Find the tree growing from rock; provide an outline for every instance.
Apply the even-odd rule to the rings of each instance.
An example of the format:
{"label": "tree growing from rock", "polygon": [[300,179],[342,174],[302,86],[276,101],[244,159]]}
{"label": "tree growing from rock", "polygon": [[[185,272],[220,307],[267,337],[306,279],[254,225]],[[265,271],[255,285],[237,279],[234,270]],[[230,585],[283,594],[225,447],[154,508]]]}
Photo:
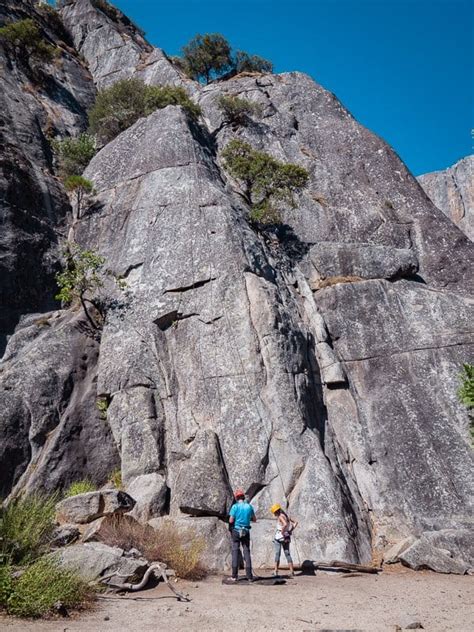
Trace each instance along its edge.
{"label": "tree growing from rock", "polygon": [[225,167],[229,174],[242,184],[244,197],[251,208],[251,219],[256,222],[266,224],[277,223],[281,222],[281,216],[280,205],[295,207],[295,194],[299,192],[307,185],[309,174],[304,168],[292,163],[282,163],[264,152],[254,149],[250,144],[238,139],[234,139],[227,144],[222,155]]}
{"label": "tree growing from rock", "polygon": [[54,151],[58,157],[60,174],[66,178],[70,176],[80,176],[95,154],[97,150],[95,137],[89,134],[84,133],[75,138],[68,138],[53,140],[52,145]]}
{"label": "tree growing from rock", "polygon": [[273,71],[273,63],[257,55],[250,55],[243,51],[238,51],[234,57],[229,42],[219,33],[202,35],[198,34],[186,45],[182,48],[183,54],[182,61],[177,58],[172,59],[191,79],[208,83],[214,79],[230,77],[243,71],[264,73]]}
{"label": "tree growing from rock", "polygon": [[203,80],[207,83],[231,70],[233,66],[233,62],[230,45],[224,37],[218,33],[202,35],[198,34],[186,45],[182,49],[187,72],[190,77],[199,81]]}
{"label": "tree growing from rock", "polygon": [[80,218],[82,205],[85,196],[93,192],[93,183],[89,180],[79,175],[71,175],[65,179],[64,184],[67,191],[75,195],[76,201],[76,212],[77,218]]}
{"label": "tree growing from rock", "polygon": [[77,302],[82,306],[85,315],[89,323],[94,330],[99,330],[103,324],[107,303],[98,293],[104,286],[107,277],[111,277],[120,289],[125,289],[125,281],[105,270],[105,258],[90,250],[84,250],[75,244],[69,246],[65,253],[65,269],[56,275],[56,279],[59,289],[55,298],[66,305],[71,305]]}
{"label": "tree growing from rock", "polygon": [[250,121],[252,115],[260,116],[262,111],[260,104],[235,96],[229,95],[221,95],[218,100],[218,106],[222,113],[226,123],[233,124],[239,126],[246,126]]}
{"label": "tree growing from rock", "polygon": [[193,102],[182,87],[170,86],[149,86],[139,79],[132,78],[118,81],[111,86],[100,91],[97,96],[96,102],[89,112],[90,133],[95,134],[101,143],[107,143],[136,122],[140,118],[169,105],[180,105],[190,117],[197,118],[201,112],[200,108]]}

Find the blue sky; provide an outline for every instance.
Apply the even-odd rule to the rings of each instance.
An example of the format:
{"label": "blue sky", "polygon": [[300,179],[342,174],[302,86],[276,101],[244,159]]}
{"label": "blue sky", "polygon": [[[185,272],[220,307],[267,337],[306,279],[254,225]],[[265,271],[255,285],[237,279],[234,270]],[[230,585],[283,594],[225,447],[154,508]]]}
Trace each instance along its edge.
{"label": "blue sky", "polygon": [[337,96],[358,120],[390,143],[415,175],[447,167],[473,150],[473,93],[474,87],[473,2],[468,0],[115,0],[114,4],[145,30],[148,40],[171,54],[179,54],[181,46],[197,33],[220,32],[238,49],[261,55],[273,61],[276,72],[299,70],[306,72]]}

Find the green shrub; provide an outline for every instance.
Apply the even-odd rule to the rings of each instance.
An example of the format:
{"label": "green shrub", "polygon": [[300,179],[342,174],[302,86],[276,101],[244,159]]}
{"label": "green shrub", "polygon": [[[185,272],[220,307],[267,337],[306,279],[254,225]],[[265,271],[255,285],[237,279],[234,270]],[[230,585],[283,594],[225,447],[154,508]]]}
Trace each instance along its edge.
{"label": "green shrub", "polygon": [[99,412],[99,415],[100,419],[105,420],[107,419],[107,412],[109,404],[108,399],[105,397],[97,397],[96,402],[96,407]]}
{"label": "green shrub", "polygon": [[221,95],[218,100],[218,106],[222,113],[226,122],[238,125],[245,126],[249,121],[249,117],[253,115],[261,115],[262,110],[261,105],[239,97],[228,95]]}
{"label": "green shrub", "polygon": [[59,159],[60,173],[64,177],[81,175],[97,151],[95,137],[85,133],[75,138],[67,138],[60,140],[53,140],[52,145],[53,149]]}
{"label": "green shrub", "polygon": [[464,406],[466,406],[469,412],[470,422],[470,428],[471,442],[474,446],[474,365],[466,363],[464,363],[462,373],[460,374],[461,384],[458,390],[458,395],[459,399]]}
{"label": "green shrub", "polygon": [[2,511],[0,518],[0,554],[3,558],[10,559],[12,563],[17,564],[26,563],[38,557],[45,549],[54,528],[53,519],[58,496],[54,495],[47,497],[36,495],[30,495],[12,501]]}
{"label": "green shrub", "polygon": [[190,99],[183,87],[166,86],[145,86],[145,116],[158,109],[162,109],[170,105],[179,105],[193,118],[198,118],[201,113],[201,108]]}
{"label": "green shrub", "polygon": [[252,207],[251,220],[263,223],[276,223],[281,222],[279,204],[295,207],[294,195],[300,191],[307,185],[309,174],[304,168],[294,164],[287,164],[280,162],[264,152],[256,150],[249,144],[243,141],[235,139],[229,142],[222,154],[225,167],[232,177],[240,181],[244,188],[244,194],[248,203]]}
{"label": "green shrub", "polygon": [[186,45],[182,49],[184,62],[187,73],[191,78],[199,81],[203,80],[207,83],[216,78],[230,71],[233,67],[233,62],[230,45],[224,37],[218,33],[202,35],[198,34]]}
{"label": "green shrub", "polygon": [[29,617],[36,618],[54,612],[55,605],[59,603],[66,608],[76,607],[80,605],[91,595],[91,591],[85,582],[78,577],[73,571],[62,568],[53,557],[43,557],[28,567],[18,579],[13,581],[13,589],[7,601],[7,610],[9,614],[21,617]]}
{"label": "green shrub", "polygon": [[71,484],[66,491],[64,495],[66,498],[74,496],[81,494],[86,493],[97,491],[97,486],[88,479],[83,479],[85,480],[76,481]]}
{"label": "green shrub", "polygon": [[237,73],[246,72],[273,73],[273,63],[257,55],[250,55],[243,51],[237,51],[235,62],[235,70]]}
{"label": "green shrub", "polygon": [[29,64],[30,59],[46,62],[51,61],[55,53],[55,48],[46,42],[40,30],[33,20],[29,18],[8,24],[0,28],[0,38],[22,63]]}
{"label": "green shrub", "polygon": [[100,91],[97,97],[96,102],[89,112],[89,121],[91,134],[96,134],[101,142],[105,143],[109,142],[119,134],[132,125],[140,118],[151,114],[154,110],[166,107],[168,105],[181,105],[190,116],[197,117],[201,111],[199,107],[191,101],[183,88],[172,86],[147,86],[142,81],[133,78],[118,81],[110,87]]}
{"label": "green shrub", "polygon": [[474,365],[465,363],[463,365],[463,371],[460,376],[461,381],[461,385],[458,390],[458,396],[461,402],[469,409],[474,408]]}
{"label": "green shrub", "polygon": [[10,564],[0,563],[0,608],[5,608],[10,597],[13,591],[13,576],[12,578],[13,569]]}

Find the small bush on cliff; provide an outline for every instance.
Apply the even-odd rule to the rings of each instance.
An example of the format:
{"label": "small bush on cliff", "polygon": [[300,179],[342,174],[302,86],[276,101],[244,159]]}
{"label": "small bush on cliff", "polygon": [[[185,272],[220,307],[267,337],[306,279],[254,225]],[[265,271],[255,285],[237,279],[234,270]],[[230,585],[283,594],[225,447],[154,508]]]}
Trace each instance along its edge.
{"label": "small bush on cliff", "polygon": [[236,139],[229,142],[222,154],[225,167],[232,177],[240,181],[244,188],[244,195],[251,208],[251,220],[261,223],[278,223],[282,220],[279,207],[282,204],[292,207],[296,206],[294,196],[307,185],[309,174],[304,168],[294,164],[286,164],[279,161],[264,152],[254,149],[250,144]]}
{"label": "small bush on cliff", "polygon": [[97,486],[88,479],[83,479],[85,480],[76,481],[72,483],[67,489],[63,497],[70,497],[85,493],[97,491]]}
{"label": "small bush on cliff", "polygon": [[52,60],[55,54],[55,48],[47,43],[44,38],[42,33],[33,20],[29,18],[8,24],[0,28],[0,38],[11,52],[15,55],[20,62],[29,65],[31,59],[37,61],[48,62]]}
{"label": "small bush on cliff", "polygon": [[95,154],[97,150],[95,137],[85,133],[75,138],[66,138],[52,141],[52,147],[59,160],[60,173],[63,177],[76,176],[80,176]]}
{"label": "small bush on cliff", "polygon": [[461,402],[471,411],[474,407],[474,365],[466,363],[463,366],[463,370],[460,376],[461,381],[461,385],[458,390],[458,395]]}
{"label": "small bush on cliff", "polygon": [[228,95],[221,95],[218,100],[218,106],[222,113],[225,121],[232,124],[243,126],[247,125],[252,115],[261,115],[262,107],[258,104],[239,97]]}
{"label": "small bush on cliff", "polygon": [[235,69],[236,73],[246,72],[273,73],[273,63],[257,55],[250,55],[243,51],[237,51],[235,61]]}
{"label": "small bush on cliff", "polygon": [[100,91],[94,105],[89,112],[89,121],[91,134],[96,134],[101,143],[107,143],[133,124],[141,117],[147,116],[157,109],[163,108],[169,105],[181,105],[189,116],[197,118],[201,112],[200,107],[193,103],[183,88],[172,86],[149,86],[137,79],[132,78],[119,81],[111,86]]}
{"label": "small bush on cliff", "polygon": [[460,376],[461,381],[461,385],[458,390],[458,395],[459,399],[464,406],[466,406],[469,412],[471,441],[474,446],[474,365],[466,363],[463,366],[463,370]]}
{"label": "small bush on cliff", "polygon": [[45,549],[54,528],[53,519],[58,495],[47,497],[36,495],[29,495],[11,502],[2,511],[0,518],[0,556],[14,564],[24,564],[38,557]]}
{"label": "small bush on cliff", "polygon": [[12,581],[10,588],[10,594],[6,602],[6,608],[8,613],[15,616],[37,618],[55,612],[59,604],[66,608],[77,607],[86,601],[91,596],[91,591],[85,582],[79,578],[75,572],[61,567],[54,557],[43,557],[32,564],[23,572],[19,578]]}

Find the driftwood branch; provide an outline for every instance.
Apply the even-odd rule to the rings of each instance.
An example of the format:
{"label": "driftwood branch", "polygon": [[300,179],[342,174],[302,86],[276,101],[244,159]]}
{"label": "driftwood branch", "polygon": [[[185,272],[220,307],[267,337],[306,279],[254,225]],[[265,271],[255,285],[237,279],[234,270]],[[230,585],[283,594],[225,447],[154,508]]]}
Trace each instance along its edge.
{"label": "driftwood branch", "polygon": [[[154,575],[158,577],[161,577],[168,587],[176,596],[179,601],[184,601],[188,602],[192,599],[178,591],[169,582],[166,572],[166,568],[160,563],[153,563],[148,568],[140,582],[136,584],[128,583],[124,583],[116,587],[123,590],[134,591],[142,590],[147,584],[151,576]],[[100,578],[100,582],[104,582],[113,577],[126,577],[129,575],[122,575],[116,572]]]}
{"label": "driftwood branch", "polygon": [[381,571],[381,568],[356,564],[349,563],[337,560],[333,560],[329,561],[314,561],[314,568],[326,569],[330,569],[334,568],[349,571],[358,571],[358,572],[375,574]]}

